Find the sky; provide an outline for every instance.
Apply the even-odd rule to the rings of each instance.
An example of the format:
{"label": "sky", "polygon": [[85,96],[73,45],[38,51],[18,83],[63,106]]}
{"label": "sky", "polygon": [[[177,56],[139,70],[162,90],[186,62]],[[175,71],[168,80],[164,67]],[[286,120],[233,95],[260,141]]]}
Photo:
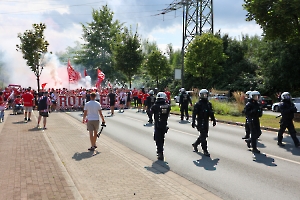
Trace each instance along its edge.
{"label": "sky", "polygon": [[[172,3],[180,1],[176,0],[106,0],[101,1],[97,0],[30,0],[30,4],[28,0],[0,0],[0,52],[2,52],[0,59],[5,65],[5,74],[0,74],[0,78],[5,75],[6,82],[17,84],[21,84],[26,87],[36,84],[36,78],[27,66],[22,54],[16,51],[16,44],[21,44],[17,33],[23,33],[27,30],[32,28],[32,24],[37,23],[46,23],[46,29],[44,35],[49,44],[48,50],[54,52],[63,52],[69,46],[74,47],[76,41],[81,41],[82,29],[81,24],[92,23],[92,18],[91,14],[93,9],[100,10],[102,6],[107,4],[110,9],[114,12],[114,20],[118,20],[126,26],[137,30],[142,38],[155,42],[162,51],[166,50],[166,45],[171,43],[175,49],[180,49],[182,44],[182,9],[162,15],[160,13]],[[245,22],[247,12],[242,8],[243,0],[213,0],[214,32],[221,30],[221,34],[228,34],[230,37],[239,39],[243,33],[251,36],[263,34],[260,28],[255,22]],[[56,57],[52,55],[41,76],[41,82],[48,83],[47,87],[68,87],[68,81],[65,64],[58,61]],[[86,83],[84,79],[81,84]]]}

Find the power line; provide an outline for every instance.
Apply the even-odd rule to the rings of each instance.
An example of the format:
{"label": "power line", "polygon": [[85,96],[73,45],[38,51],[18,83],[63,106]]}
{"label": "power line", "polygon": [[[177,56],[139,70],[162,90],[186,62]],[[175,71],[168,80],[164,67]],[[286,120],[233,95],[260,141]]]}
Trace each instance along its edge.
{"label": "power line", "polygon": [[[200,35],[205,32],[209,32],[213,33],[213,0],[174,0],[169,6],[161,11],[158,15],[164,15],[167,13],[175,11],[182,9],[183,13],[183,22],[182,40],[183,38],[182,45],[182,60],[184,60],[185,49],[186,50],[188,46],[197,35]],[[184,62],[182,61],[181,77],[182,83],[182,87],[184,87],[183,79],[184,75]],[[209,26],[208,31],[205,31],[204,28],[208,28],[206,27]]]}

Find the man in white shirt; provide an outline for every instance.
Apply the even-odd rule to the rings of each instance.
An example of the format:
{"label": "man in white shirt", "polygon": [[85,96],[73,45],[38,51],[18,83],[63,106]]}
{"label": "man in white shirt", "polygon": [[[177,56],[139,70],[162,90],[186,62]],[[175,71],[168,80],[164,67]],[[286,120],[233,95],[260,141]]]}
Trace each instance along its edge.
{"label": "man in white shirt", "polygon": [[87,120],[87,128],[89,132],[90,136],[91,147],[87,150],[94,151],[97,147],[96,143],[97,137],[97,135],[99,127],[99,115],[101,116],[102,122],[101,126],[105,126],[105,121],[102,113],[102,109],[100,103],[96,101],[95,102],[96,95],[95,93],[91,93],[90,98],[91,98],[89,102],[86,103],[84,107],[83,122],[84,124]]}
{"label": "man in white shirt", "polygon": [[100,102],[100,94],[97,89],[96,92],[95,91],[96,95],[95,101],[96,100],[98,102]]}
{"label": "man in white shirt", "polygon": [[125,93],[123,88],[122,88],[119,94],[120,95],[119,99],[120,97],[120,103],[119,107],[120,105],[119,112],[124,112],[124,109],[126,97],[126,93]]}

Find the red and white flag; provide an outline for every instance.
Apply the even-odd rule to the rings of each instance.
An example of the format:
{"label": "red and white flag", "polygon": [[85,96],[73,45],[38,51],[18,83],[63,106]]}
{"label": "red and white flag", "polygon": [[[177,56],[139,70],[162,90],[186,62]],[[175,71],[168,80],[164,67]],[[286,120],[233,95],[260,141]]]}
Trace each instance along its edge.
{"label": "red and white flag", "polygon": [[105,78],[105,74],[99,69],[97,69],[97,74],[98,78],[100,81],[101,83]]}
{"label": "red and white flag", "polygon": [[68,60],[68,64],[67,69],[69,78],[69,82],[71,83],[75,83],[79,81],[81,77],[80,73],[78,72],[71,66],[70,61],[71,60]]}
{"label": "red and white flag", "polygon": [[95,85],[99,90],[101,83],[105,78],[105,74],[99,69],[97,69],[97,75],[98,79]]}

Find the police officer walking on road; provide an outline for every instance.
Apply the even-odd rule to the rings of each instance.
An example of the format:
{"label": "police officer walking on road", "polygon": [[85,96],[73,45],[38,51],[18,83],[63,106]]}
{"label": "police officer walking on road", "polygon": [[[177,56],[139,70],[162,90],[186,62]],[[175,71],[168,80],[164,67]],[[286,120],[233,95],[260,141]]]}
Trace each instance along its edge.
{"label": "police officer walking on road", "polygon": [[[246,118],[245,125],[245,136],[241,138],[244,139],[248,139],[250,138],[250,134],[249,119],[249,115],[248,117],[245,113],[245,109],[244,112]],[[247,91],[245,94],[246,96],[245,101],[245,105],[251,100],[249,96],[250,96],[251,91]]]}
{"label": "police officer walking on road", "polygon": [[151,125],[153,122],[153,114],[151,110],[151,108],[154,104],[156,100],[155,96],[154,95],[154,91],[152,90],[149,91],[149,96],[148,96],[146,101],[147,105],[147,114],[149,119],[148,121]]}
{"label": "police officer walking on road", "polygon": [[[192,127],[195,128],[195,126],[200,133],[200,134],[196,141],[192,144],[193,148],[195,152],[198,152],[198,145],[201,144],[202,149],[205,156],[210,156],[210,155],[207,149],[207,141],[209,126],[209,117],[213,122],[213,126],[217,125],[216,124],[216,121],[212,107],[212,105],[208,100],[208,95],[209,93],[207,89],[201,89],[199,93],[200,100],[194,105],[194,108],[192,116]],[[197,124],[195,123],[196,119],[197,116]]]}
{"label": "police officer walking on road", "polygon": [[151,108],[152,113],[153,111],[154,117],[154,139],[156,143],[157,149],[157,156],[158,160],[164,160],[163,150],[164,143],[165,133],[167,133],[168,129],[167,123],[171,108],[171,106],[167,103],[166,102],[166,94],[163,92],[159,92],[156,97],[157,99],[153,106]]}
{"label": "police officer walking on road", "polygon": [[297,111],[297,109],[294,104],[291,100],[292,99],[290,93],[288,92],[283,92],[281,95],[281,102],[279,105],[279,109],[281,113],[280,128],[278,132],[278,140],[277,144],[280,146],[284,146],[283,142],[282,144],[283,134],[284,132],[287,128],[291,136],[296,147],[299,147],[300,145],[299,141],[296,135],[296,131],[293,123],[294,113],[298,112]]}
{"label": "police officer walking on road", "polygon": [[259,118],[261,117],[263,113],[262,108],[258,101],[259,101],[260,97],[260,93],[257,91],[252,91],[249,96],[250,97],[250,101],[246,104],[245,109],[245,115],[248,116],[248,121],[250,129],[250,132],[251,138],[245,140],[246,144],[247,142],[247,147],[250,148],[251,148],[252,145],[252,152],[255,153],[260,153],[260,152],[257,148],[257,141],[261,134],[260,122]]}
{"label": "police officer walking on road", "polygon": [[189,119],[188,108],[189,103],[192,107],[192,101],[190,95],[186,93],[186,92],[185,88],[181,88],[180,92],[181,92],[179,101],[179,105],[181,114],[181,120],[182,122],[185,114],[186,120],[188,120]]}

